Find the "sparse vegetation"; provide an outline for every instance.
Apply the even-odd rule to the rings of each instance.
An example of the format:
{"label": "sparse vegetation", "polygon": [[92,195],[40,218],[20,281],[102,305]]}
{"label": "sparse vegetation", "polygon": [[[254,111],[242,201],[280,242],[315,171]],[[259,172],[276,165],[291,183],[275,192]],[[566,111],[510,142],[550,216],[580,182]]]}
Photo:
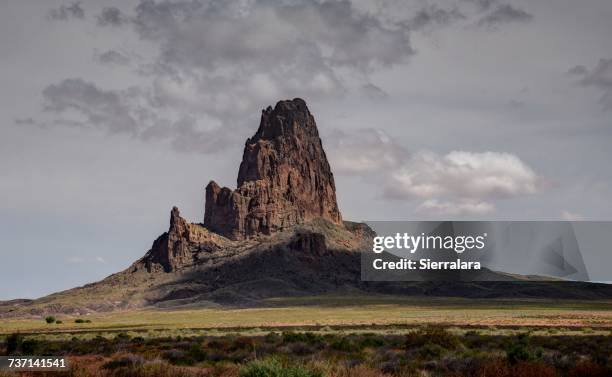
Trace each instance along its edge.
{"label": "sparse vegetation", "polygon": [[119,377],[123,376],[160,377],[184,376],[231,377],[392,377],[430,376],[469,377],[477,376],[508,377],[551,377],[612,376],[612,336],[583,333],[579,335],[566,335],[560,330],[556,336],[544,331],[534,336],[535,330],[519,327],[507,333],[487,334],[488,328],[469,329],[425,326],[411,329],[401,334],[397,329],[379,328],[371,326],[359,331],[355,328],[327,328],[325,332],[313,329],[278,332],[257,329],[257,335],[221,333],[214,335],[182,336],[135,336],[129,333],[118,332],[113,336],[87,336],[61,340],[51,340],[30,335],[12,334],[5,339],[6,352],[24,355],[28,354],[68,356],[73,362],[71,377]]}
{"label": "sparse vegetation", "polygon": [[264,360],[259,360],[253,361],[245,365],[240,371],[239,377],[323,377],[322,373],[305,367],[297,366],[283,366],[277,359],[268,359]]}
{"label": "sparse vegetation", "polygon": [[60,326],[47,326],[39,319],[4,319],[0,324],[0,354],[68,356],[72,361],[71,377],[166,377],[179,376],[234,377],[257,376],[392,377],[434,376],[471,377],[549,376],[567,377],[612,375],[612,361],[609,351],[612,347],[612,307],[609,303],[589,302],[470,301],[428,298],[425,302],[413,297],[410,304],[396,298],[372,297],[297,298],[269,301],[269,307],[231,310],[216,309],[141,311],[91,315],[91,319],[78,317],[67,320]]}
{"label": "sparse vegetation", "polygon": [[[203,328],[218,329],[247,327],[259,329],[273,327],[277,322],[287,326],[320,326],[321,332],[325,332],[324,328],[339,325],[379,325],[401,324],[410,326],[442,323],[457,326],[477,326],[488,327],[492,330],[513,326],[540,326],[545,329],[556,328],[560,334],[591,329],[594,336],[612,327],[612,306],[610,302],[590,301],[486,300],[473,300],[446,298],[407,298],[383,296],[331,296],[305,297],[271,299],[266,301],[267,307],[244,310],[228,310],[221,308],[206,308],[191,310],[139,310],[119,313],[91,314],[88,319],[81,317],[64,322],[61,330],[82,329],[86,324],[89,331],[104,331],[108,329],[123,331],[162,329],[169,332],[185,329]],[[0,323],[0,335],[18,332],[36,332],[53,331],[53,327],[41,328],[40,319],[20,319],[4,318]],[[73,302],[65,302],[69,307]]]}
{"label": "sparse vegetation", "polygon": [[435,345],[445,349],[456,349],[460,343],[458,337],[441,327],[428,326],[407,335],[405,345],[407,349],[418,347],[422,347],[426,345]]}

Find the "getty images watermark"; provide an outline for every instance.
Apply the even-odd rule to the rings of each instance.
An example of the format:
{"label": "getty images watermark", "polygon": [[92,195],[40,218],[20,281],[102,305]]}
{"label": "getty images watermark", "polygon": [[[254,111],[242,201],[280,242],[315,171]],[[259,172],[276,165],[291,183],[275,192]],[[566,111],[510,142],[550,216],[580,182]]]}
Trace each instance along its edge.
{"label": "getty images watermark", "polygon": [[[474,250],[482,251],[485,247],[485,241],[487,237],[487,232],[480,235],[458,235],[454,236],[448,235],[444,236],[440,235],[428,235],[423,232],[419,235],[413,235],[405,232],[403,233],[397,233],[393,236],[374,236],[372,251],[377,254],[381,254],[385,251],[391,253],[399,251],[403,251],[413,254],[419,252],[424,253],[428,251],[438,252],[441,251],[451,251],[459,255]],[[481,263],[478,261],[471,261],[463,260],[459,257],[455,260],[434,261],[430,257],[420,258],[417,260],[406,258],[401,258],[397,261],[387,260],[381,257],[373,260],[372,267],[377,270],[435,270],[439,269],[450,270],[481,270]]]}
{"label": "getty images watermark", "polygon": [[[585,260],[593,264],[590,268],[612,263],[612,255],[609,251],[609,236],[612,232],[612,222],[519,221],[424,221],[388,222],[366,222],[377,233],[372,237],[370,250],[361,254],[361,278],[365,281],[417,281],[440,280],[481,281],[506,281],[520,279],[522,274],[530,279],[545,280],[557,280],[561,279],[585,281],[591,280]],[[612,275],[597,280],[612,280]]]}

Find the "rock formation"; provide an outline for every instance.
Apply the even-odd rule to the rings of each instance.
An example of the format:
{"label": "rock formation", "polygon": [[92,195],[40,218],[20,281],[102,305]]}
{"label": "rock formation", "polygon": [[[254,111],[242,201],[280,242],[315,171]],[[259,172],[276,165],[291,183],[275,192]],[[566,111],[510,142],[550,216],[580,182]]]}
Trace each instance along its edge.
{"label": "rock formation", "polygon": [[[222,188],[213,181],[207,184],[204,223],[204,227],[197,224],[191,224],[181,217],[178,208],[174,207],[171,212],[169,230],[155,240],[152,247],[142,259],[142,265],[150,272],[158,270],[173,272],[193,265],[205,257],[201,252],[211,252],[224,246],[223,236],[233,240],[244,240],[260,234],[269,235],[318,218],[322,218],[340,227],[344,227],[336,200],[334,179],[319,137],[316,124],[303,99],[279,101],[273,110],[270,106],[263,111],[259,128],[253,137],[247,140],[238,174],[238,189]],[[291,247],[299,247],[304,250],[311,249],[317,255],[325,252],[325,240],[322,235],[314,236],[300,235]]]}
{"label": "rock formation", "polygon": [[314,118],[309,111],[306,104],[302,99],[279,101],[273,110],[270,106],[262,112],[260,125],[254,136],[247,140],[239,170],[236,190],[221,187],[212,180],[206,188],[206,198],[204,224],[208,229],[232,239],[244,239],[261,233],[268,234],[317,218],[323,218],[335,224],[342,225],[342,219],[336,200],[334,179],[322,145]]}
{"label": "rock formation", "polygon": [[143,258],[142,261],[147,271],[151,272],[161,268],[166,272],[175,271],[183,267],[192,265],[197,259],[200,252],[211,252],[217,250],[221,243],[217,237],[196,224],[191,224],[181,217],[178,207],[173,207],[170,217],[170,224],[168,232],[164,233],[155,240],[151,248]]}

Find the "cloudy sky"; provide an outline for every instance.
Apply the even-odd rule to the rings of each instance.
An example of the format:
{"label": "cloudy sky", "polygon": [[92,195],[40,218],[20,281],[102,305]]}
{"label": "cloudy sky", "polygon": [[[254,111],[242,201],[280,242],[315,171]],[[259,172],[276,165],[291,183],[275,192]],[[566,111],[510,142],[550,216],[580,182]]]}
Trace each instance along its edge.
{"label": "cloudy sky", "polygon": [[[33,297],[96,280],[124,268],[147,251],[155,237],[166,230],[170,208],[176,204],[193,223],[203,220],[203,188],[211,179],[234,188],[244,140],[256,130],[261,109],[281,99],[303,97],[317,120],[336,178],[340,207],[346,220],[424,219],[607,220],[612,219],[612,52],[612,2],[605,0],[516,0],[397,0],[309,1],[305,0],[181,1],[4,1],[0,5],[0,239],[0,298]],[[595,280],[606,271],[588,271]]]}

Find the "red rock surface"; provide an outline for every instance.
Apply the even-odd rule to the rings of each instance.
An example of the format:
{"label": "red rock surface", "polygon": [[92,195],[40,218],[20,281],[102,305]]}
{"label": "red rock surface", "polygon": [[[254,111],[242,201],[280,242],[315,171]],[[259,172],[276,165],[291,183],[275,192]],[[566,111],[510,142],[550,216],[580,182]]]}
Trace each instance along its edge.
{"label": "red rock surface", "polygon": [[255,135],[247,140],[239,170],[236,190],[221,187],[212,180],[206,188],[206,199],[204,224],[208,229],[233,239],[243,239],[259,234],[269,234],[317,218],[323,218],[335,224],[342,225],[342,219],[336,199],[334,178],[321,143],[315,121],[306,104],[302,99],[279,101],[273,110],[270,106],[262,112],[260,125]]}
{"label": "red rock surface", "polygon": [[171,212],[169,230],[157,238],[149,251],[143,258],[144,267],[150,272],[161,269],[167,272],[175,271],[183,267],[192,265],[196,261],[197,257],[200,252],[211,252],[219,248],[219,239],[202,228],[194,224],[190,224],[181,216],[178,208],[174,206]]}

